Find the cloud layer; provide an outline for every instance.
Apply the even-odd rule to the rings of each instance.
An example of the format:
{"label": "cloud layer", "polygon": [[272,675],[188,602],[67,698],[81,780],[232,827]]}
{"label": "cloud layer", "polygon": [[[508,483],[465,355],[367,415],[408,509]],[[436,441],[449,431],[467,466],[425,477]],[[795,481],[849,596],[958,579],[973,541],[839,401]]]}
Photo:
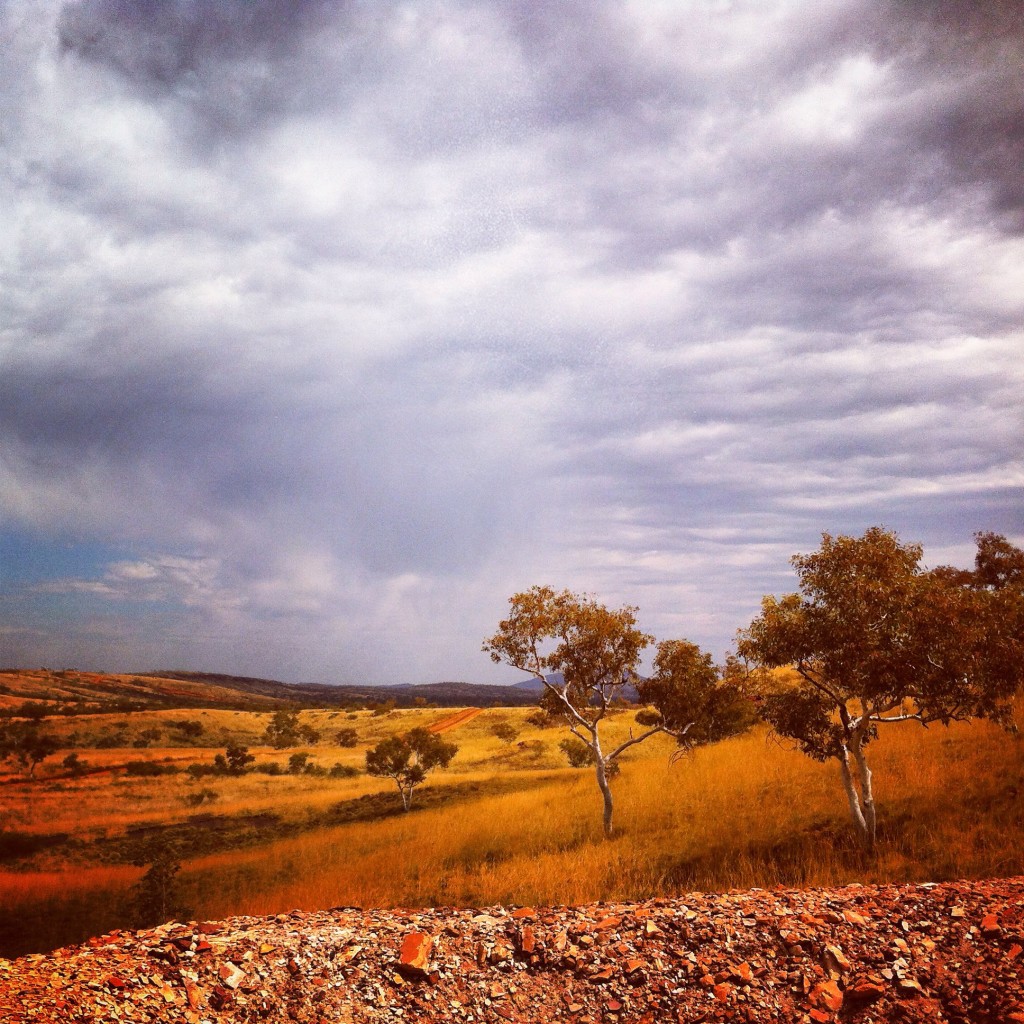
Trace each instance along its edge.
{"label": "cloud layer", "polygon": [[925,545],[930,562],[966,559],[977,528],[1021,536],[1024,303],[1024,17],[1017,3],[597,3],[587,15],[552,2],[381,2],[44,0],[0,7],[5,53],[0,89],[0,662],[141,668],[171,666],[336,682],[508,678],[478,653],[514,591],[542,581],[641,606],[642,622],[662,637],[686,635],[721,654],[767,592],[791,588],[787,557],[831,533],[882,523]]}

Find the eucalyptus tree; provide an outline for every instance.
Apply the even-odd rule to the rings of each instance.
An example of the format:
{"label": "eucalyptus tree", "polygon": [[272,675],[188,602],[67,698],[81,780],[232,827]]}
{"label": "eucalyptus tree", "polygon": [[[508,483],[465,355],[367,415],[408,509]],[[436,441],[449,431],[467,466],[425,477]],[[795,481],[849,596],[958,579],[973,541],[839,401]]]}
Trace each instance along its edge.
{"label": "eucalyptus tree", "polygon": [[405,812],[410,810],[413,792],[426,778],[429,772],[439,767],[446,768],[458,751],[458,747],[425,728],[417,727],[403,735],[393,735],[382,740],[373,748],[366,752],[366,771],[372,776],[394,779],[399,791]]}
{"label": "eucalyptus tree", "polygon": [[1010,701],[1020,686],[1023,650],[1019,550],[995,535],[977,535],[979,552],[974,572],[921,566],[922,546],[902,543],[894,533],[873,526],[860,537],[822,535],[821,548],[812,554],[792,557],[800,593],[764,597],[760,615],[738,636],[737,653],[764,671],[791,665],[798,679],[794,686],[771,685],[769,672],[761,671],[760,713],[779,735],[793,739],[804,753],[820,761],[837,760],[854,828],[865,851],[874,850],[877,832],[877,811],[867,749],[881,729],[912,721],[924,725],[985,717],[1010,726]]}
{"label": "eucalyptus tree", "polygon": [[[722,681],[710,658],[685,641],[670,641],[659,645],[654,677],[646,679],[637,674],[642,655],[655,639],[637,626],[636,608],[628,605],[613,611],[588,596],[536,586],[510,598],[510,612],[493,636],[484,641],[483,649],[495,663],[503,663],[535,676],[543,685],[542,707],[567,725],[572,734],[589,749],[603,803],[603,827],[606,838],[613,834],[614,801],[609,779],[618,770],[618,758],[627,750],[657,734],[668,733],[684,746],[725,734],[726,709],[739,695]],[[629,736],[606,752],[602,738],[602,723],[628,684],[636,687],[642,701],[653,705],[636,718],[645,731]]]}

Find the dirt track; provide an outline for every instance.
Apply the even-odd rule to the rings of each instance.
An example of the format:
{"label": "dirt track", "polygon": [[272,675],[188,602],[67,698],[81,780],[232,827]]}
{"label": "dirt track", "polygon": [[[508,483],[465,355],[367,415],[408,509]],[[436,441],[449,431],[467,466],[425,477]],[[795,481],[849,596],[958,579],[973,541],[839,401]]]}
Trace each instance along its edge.
{"label": "dirt track", "polygon": [[440,733],[448,731],[464,724],[470,721],[482,713],[482,708],[466,708],[428,727],[429,731],[433,733]]}

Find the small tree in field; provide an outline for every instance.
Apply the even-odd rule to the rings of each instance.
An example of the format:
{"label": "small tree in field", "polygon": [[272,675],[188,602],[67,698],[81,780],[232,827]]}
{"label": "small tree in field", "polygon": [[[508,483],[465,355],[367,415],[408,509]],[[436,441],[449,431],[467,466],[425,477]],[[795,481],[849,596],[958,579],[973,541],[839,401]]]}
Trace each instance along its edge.
{"label": "small tree in field", "polygon": [[458,750],[457,745],[446,742],[439,736],[422,727],[417,727],[404,735],[387,737],[366,753],[366,766],[368,774],[378,777],[394,779],[399,790],[405,811],[410,809],[414,790],[423,782],[430,771],[438,767],[446,768]]}
{"label": "small tree in field", "polygon": [[224,755],[216,755],[214,763],[217,770],[226,774],[237,776],[243,775],[248,769],[249,765],[255,762],[255,757],[249,753],[247,748],[237,743],[229,743]]}
{"label": "small tree in field", "polygon": [[[654,639],[637,628],[635,609],[629,606],[613,611],[585,596],[535,586],[529,591],[512,596],[510,614],[494,636],[485,641],[483,649],[497,663],[505,663],[533,675],[545,685],[542,707],[565,722],[575,737],[590,749],[598,787],[603,798],[603,827],[606,838],[612,836],[614,804],[608,778],[618,769],[617,759],[631,747],[658,733],[669,733],[681,739],[707,714],[704,707],[688,700],[686,688],[691,683],[668,668],[658,676],[658,682],[643,680],[636,674],[642,652]],[[627,683],[635,684],[643,699],[656,705],[643,733],[630,737],[606,753],[601,741],[601,724]],[[562,682],[553,681],[560,673]]]}
{"label": "small tree in field", "polygon": [[710,655],[686,640],[668,640],[658,644],[651,677],[637,681],[639,696],[650,706],[638,712],[636,718],[640,725],[660,725],[676,739],[681,752],[736,735],[749,729],[757,719],[753,701],[745,695],[738,681],[734,665],[720,668]]}
{"label": "small tree in field", "polygon": [[519,728],[511,722],[507,721],[501,721],[492,726],[491,730],[492,734],[506,744],[511,744],[515,742],[519,735]]}
{"label": "small tree in field", "polygon": [[901,543],[896,535],[874,526],[860,538],[823,536],[819,551],[793,557],[800,593],[763,599],[761,615],[738,635],[738,654],[764,669],[793,665],[800,681],[793,687],[770,686],[767,673],[762,673],[761,713],[779,735],[795,740],[801,750],[820,761],[837,759],[855,831],[864,849],[872,852],[876,843],[877,813],[866,749],[880,728],[912,720],[924,725],[983,717],[1009,724],[1009,701],[1021,684],[1024,644],[1022,587],[1013,574],[1019,550],[994,535],[978,535],[979,552],[974,572],[944,568],[928,571],[920,568],[921,546]]}
{"label": "small tree in field", "polygon": [[59,750],[60,745],[56,738],[48,734],[41,732],[36,721],[20,721],[0,725],[0,761],[12,759],[33,778],[38,764]]}

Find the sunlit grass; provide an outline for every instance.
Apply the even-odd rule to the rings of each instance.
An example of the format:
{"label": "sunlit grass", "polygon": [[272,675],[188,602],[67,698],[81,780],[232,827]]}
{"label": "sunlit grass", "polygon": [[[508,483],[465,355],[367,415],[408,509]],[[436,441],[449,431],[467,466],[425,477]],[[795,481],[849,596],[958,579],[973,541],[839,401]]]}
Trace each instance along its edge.
{"label": "sunlit grass", "polygon": [[[181,878],[185,898],[200,918],[341,905],[386,906],[571,903],[756,886],[837,884],[851,881],[922,880],[1024,874],[1024,744],[987,722],[923,729],[911,723],[889,728],[869,749],[880,810],[879,856],[866,860],[854,845],[836,764],[816,762],[772,740],[763,729],[674,759],[672,741],[663,736],[632,749],[615,784],[616,837],[606,842],[601,835],[601,801],[591,770],[568,770],[557,745],[567,732],[526,725],[529,709],[489,709],[447,736],[461,747],[449,770],[430,776],[433,790],[477,782],[483,793],[403,815],[302,832],[288,839],[198,857],[186,863]],[[272,814],[298,822],[337,803],[367,794],[395,792],[390,780],[302,776],[129,779],[113,773],[61,783],[5,785],[9,827],[25,831],[115,831],[136,823],[184,821],[197,812],[186,799],[201,786],[216,790],[216,798],[199,809],[206,815]],[[422,709],[385,716],[307,713],[326,741],[308,748],[319,763],[361,764],[366,748],[382,736],[445,718],[450,710]],[[60,887],[55,874],[0,874],[0,896],[26,906]],[[65,882],[76,894],[130,883],[133,868],[68,871]],[[212,759],[213,751],[157,749],[83,752],[87,759],[117,764],[136,757]],[[332,746],[333,731],[354,724],[361,741],[355,750]],[[625,713],[607,722],[609,742],[627,736],[633,716]],[[501,719],[517,723],[522,731],[512,744],[497,739],[491,730]],[[523,781],[517,792],[487,793],[489,780],[513,776]],[[259,760],[286,762],[290,752],[252,747]]]}

